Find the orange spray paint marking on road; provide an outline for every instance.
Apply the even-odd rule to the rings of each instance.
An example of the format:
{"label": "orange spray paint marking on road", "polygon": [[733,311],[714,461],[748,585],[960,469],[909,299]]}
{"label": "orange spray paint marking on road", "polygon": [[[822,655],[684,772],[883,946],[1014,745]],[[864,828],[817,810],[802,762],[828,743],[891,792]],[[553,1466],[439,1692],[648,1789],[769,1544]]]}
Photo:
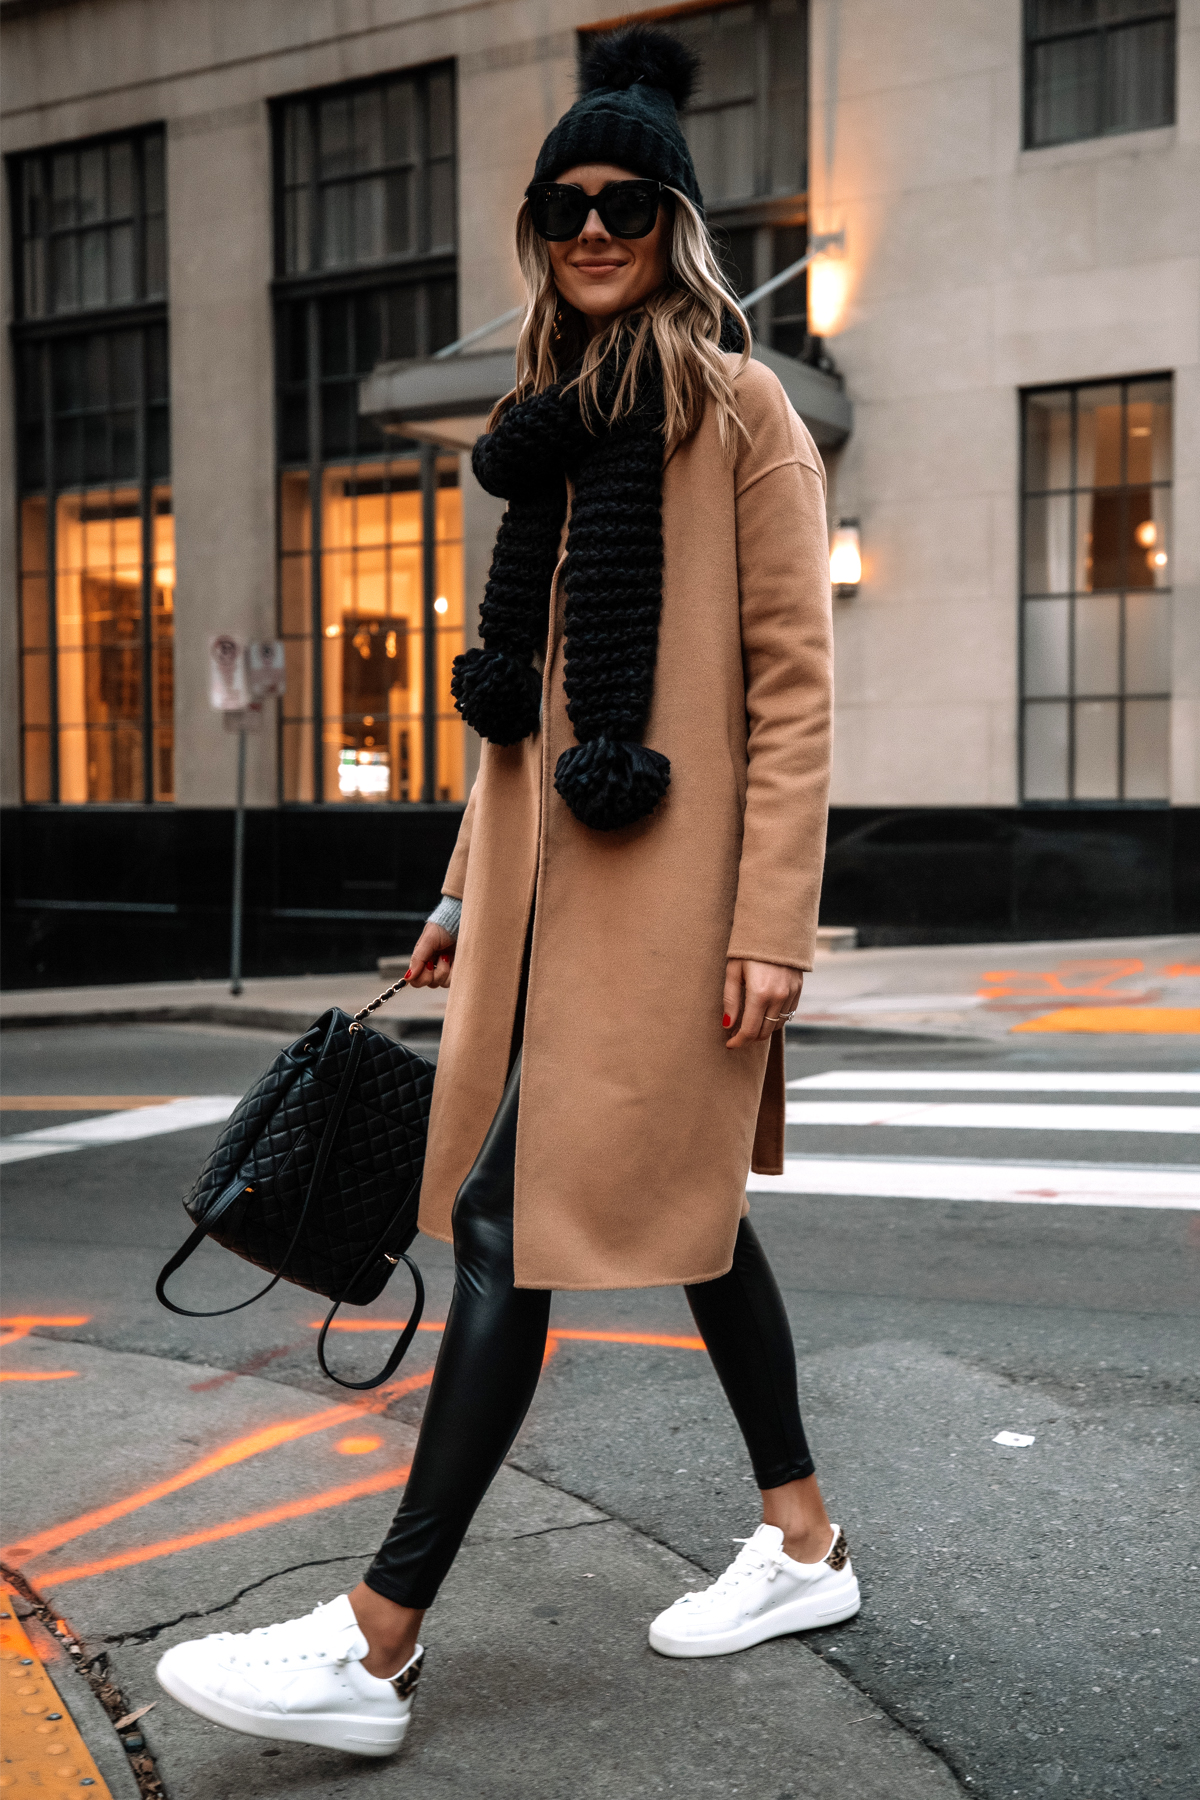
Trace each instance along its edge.
{"label": "orange spray paint marking on road", "polygon": [[90,1322],[90,1315],[9,1315],[0,1318],[0,1349],[24,1338],[36,1327],[79,1327]]}
{"label": "orange spray paint marking on road", "polygon": [[65,1370],[61,1371],[20,1372],[12,1371],[0,1371],[0,1383],[15,1382],[32,1382],[55,1381],[77,1377],[78,1371]]}
{"label": "orange spray paint marking on road", "polygon": [[[29,1337],[31,1331],[37,1326],[60,1327],[76,1327],[88,1324],[91,1315],[10,1315],[0,1319],[0,1349]],[[30,1382],[53,1381],[79,1377],[76,1370],[30,1372],[14,1371],[0,1371],[0,1382]]]}
{"label": "orange spray paint marking on road", "polygon": [[702,1337],[664,1334],[611,1331],[580,1330],[563,1328],[553,1328],[550,1335],[561,1340],[598,1342],[702,1350],[706,1348]]}
{"label": "orange spray paint marking on road", "polygon": [[1016,1033],[1106,1033],[1134,1035],[1177,1035],[1200,1036],[1200,1008],[1109,1006],[1082,1008],[1060,1008],[1011,1027]]}
{"label": "orange spray paint marking on road", "polygon": [[430,1383],[432,1370],[383,1387],[369,1402],[341,1405],[291,1421],[283,1421],[232,1441],[172,1476],[103,1507],[97,1508],[61,1525],[34,1534],[0,1551],[8,1560],[23,1561],[44,1555],[77,1537],[85,1535],[196,1482],[278,1446],[361,1418],[363,1414],[382,1411],[393,1399]]}
{"label": "orange spray paint marking on road", "polygon": [[401,1485],[408,1479],[409,1465],[380,1472],[364,1479],[188,1534],[39,1576],[39,1584],[52,1588],[153,1560],[340,1506],[360,1497],[383,1492]]}
{"label": "orange spray paint marking on road", "polygon": [[376,1436],[349,1436],[339,1440],[335,1447],[340,1454],[347,1455],[359,1455],[368,1454],[380,1448],[383,1440]]}
{"label": "orange spray paint marking on road", "polygon": [[1181,962],[1170,965],[1163,969],[1162,973],[1165,978],[1183,978],[1200,977],[1200,963],[1193,963]]}
{"label": "orange spray paint marking on road", "polygon": [[1051,971],[1000,970],[983,973],[978,993],[986,1001],[1015,1000],[1031,1003],[1069,999],[1087,999],[1130,1002],[1153,997],[1116,988],[1115,984],[1145,971],[1141,959],[1081,959],[1064,961]]}
{"label": "orange spray paint marking on road", "polygon": [[[552,1327],[548,1334],[549,1339],[597,1342],[703,1350],[705,1346],[702,1337],[669,1334],[573,1329]],[[344,1323],[335,1321],[330,1328],[352,1331],[377,1331],[400,1332],[404,1327],[405,1321],[380,1320]],[[421,1330],[443,1331],[444,1323],[419,1326]],[[322,1321],[313,1321],[312,1328],[319,1329]]]}

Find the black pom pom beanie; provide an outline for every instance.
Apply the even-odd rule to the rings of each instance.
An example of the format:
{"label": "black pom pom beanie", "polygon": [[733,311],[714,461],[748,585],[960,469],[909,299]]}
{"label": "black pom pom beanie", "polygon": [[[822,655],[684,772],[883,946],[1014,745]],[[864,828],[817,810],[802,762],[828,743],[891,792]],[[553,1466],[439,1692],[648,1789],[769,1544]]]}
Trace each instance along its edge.
{"label": "black pom pom beanie", "polygon": [[550,181],[572,166],[596,161],[613,164],[681,190],[703,213],[703,200],[687,143],[679,123],[677,109],[685,105],[695,86],[699,63],[694,53],[667,32],[635,25],[595,38],[581,54],[580,97],[558,122],[544,142],[535,167],[534,181]]}

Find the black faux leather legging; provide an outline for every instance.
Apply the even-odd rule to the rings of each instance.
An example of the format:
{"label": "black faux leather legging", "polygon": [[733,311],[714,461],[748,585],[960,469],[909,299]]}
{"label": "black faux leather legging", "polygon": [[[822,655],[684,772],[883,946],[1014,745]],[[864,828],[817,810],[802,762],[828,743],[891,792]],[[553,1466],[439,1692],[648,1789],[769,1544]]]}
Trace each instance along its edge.
{"label": "black faux leather legging", "polygon": [[[471,1519],[516,1437],[537,1385],[545,1351],[551,1293],[514,1286],[513,1237],[514,1170],[521,1059],[518,1053],[496,1115],[453,1208],[455,1287],[405,1496],[365,1580],[373,1591],[410,1608],[429,1607],[462,1542]],[[782,1297],[751,1224],[740,1221],[732,1268],[724,1277],[684,1288],[687,1300],[745,1439],[759,1488],[771,1488],[815,1472],[799,1413],[793,1344]]]}

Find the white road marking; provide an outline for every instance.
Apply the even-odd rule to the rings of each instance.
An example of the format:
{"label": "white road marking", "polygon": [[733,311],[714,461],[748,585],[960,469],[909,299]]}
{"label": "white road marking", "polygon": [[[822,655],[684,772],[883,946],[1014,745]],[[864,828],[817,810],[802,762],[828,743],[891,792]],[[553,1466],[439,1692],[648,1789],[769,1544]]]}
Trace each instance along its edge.
{"label": "white road marking", "polygon": [[1093,1206],[1113,1206],[1200,1211],[1200,1171],[1194,1168],[1064,1163],[1060,1164],[871,1158],[787,1156],[783,1176],[750,1175],[747,1192]]}
{"label": "white road marking", "polygon": [[1200,1134],[1200,1107],[1156,1106],[1017,1104],[978,1102],[908,1102],[898,1101],[807,1101],[786,1103],[786,1117],[788,1125],[928,1127],[947,1129],[1030,1130],[1180,1134]]}
{"label": "white road marking", "polygon": [[0,1139],[0,1165],[102,1145],[119,1143],[226,1121],[241,1097],[232,1095],[193,1095],[167,1103],[111,1113],[87,1120],[16,1134]]}
{"label": "white road marking", "polygon": [[1041,1071],[1018,1072],[993,1070],[838,1070],[828,1071],[788,1082],[788,1089],[825,1089],[883,1091],[994,1091],[999,1092],[1200,1094],[1200,1072],[1192,1073],[1056,1073]]}

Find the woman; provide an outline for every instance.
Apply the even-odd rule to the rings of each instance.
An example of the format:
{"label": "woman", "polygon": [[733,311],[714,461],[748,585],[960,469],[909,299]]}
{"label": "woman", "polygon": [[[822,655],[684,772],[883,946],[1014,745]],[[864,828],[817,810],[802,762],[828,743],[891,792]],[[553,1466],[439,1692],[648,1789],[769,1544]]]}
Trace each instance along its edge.
{"label": "woman", "polygon": [[854,1614],[860,1600],[844,1537],[826,1515],[798,1411],[793,1345],[783,1302],[745,1212],[746,1169],[783,1170],[783,1032],[811,963],[823,856],[830,735],[830,607],[821,459],[772,374],[750,360],[703,221],[701,194],[677,116],[695,72],[689,53],[663,32],[634,28],[600,40],[586,60],[583,94],[545,141],[516,229],[529,303],[517,355],[518,387],[497,409],[473,459],[479,481],[508,501],[481,615],[482,646],[457,659],[452,687],[461,713],[484,739],[481,765],[438,906],[413,952],[413,986],[452,986],[435,1089],[420,1217],[424,1230],[455,1244],[456,1286],[407,1489],[391,1530],[362,1584],[302,1620],[176,1647],[158,1665],[163,1686],[199,1713],[239,1730],[385,1756],[402,1741],[421,1664],[420,1623],[528,1409],[542,1364],[552,1290],[681,1284],[743,1432],[762,1495],[762,1523],[721,1579],[656,1618],[649,1642],[665,1656],[713,1656]]}

